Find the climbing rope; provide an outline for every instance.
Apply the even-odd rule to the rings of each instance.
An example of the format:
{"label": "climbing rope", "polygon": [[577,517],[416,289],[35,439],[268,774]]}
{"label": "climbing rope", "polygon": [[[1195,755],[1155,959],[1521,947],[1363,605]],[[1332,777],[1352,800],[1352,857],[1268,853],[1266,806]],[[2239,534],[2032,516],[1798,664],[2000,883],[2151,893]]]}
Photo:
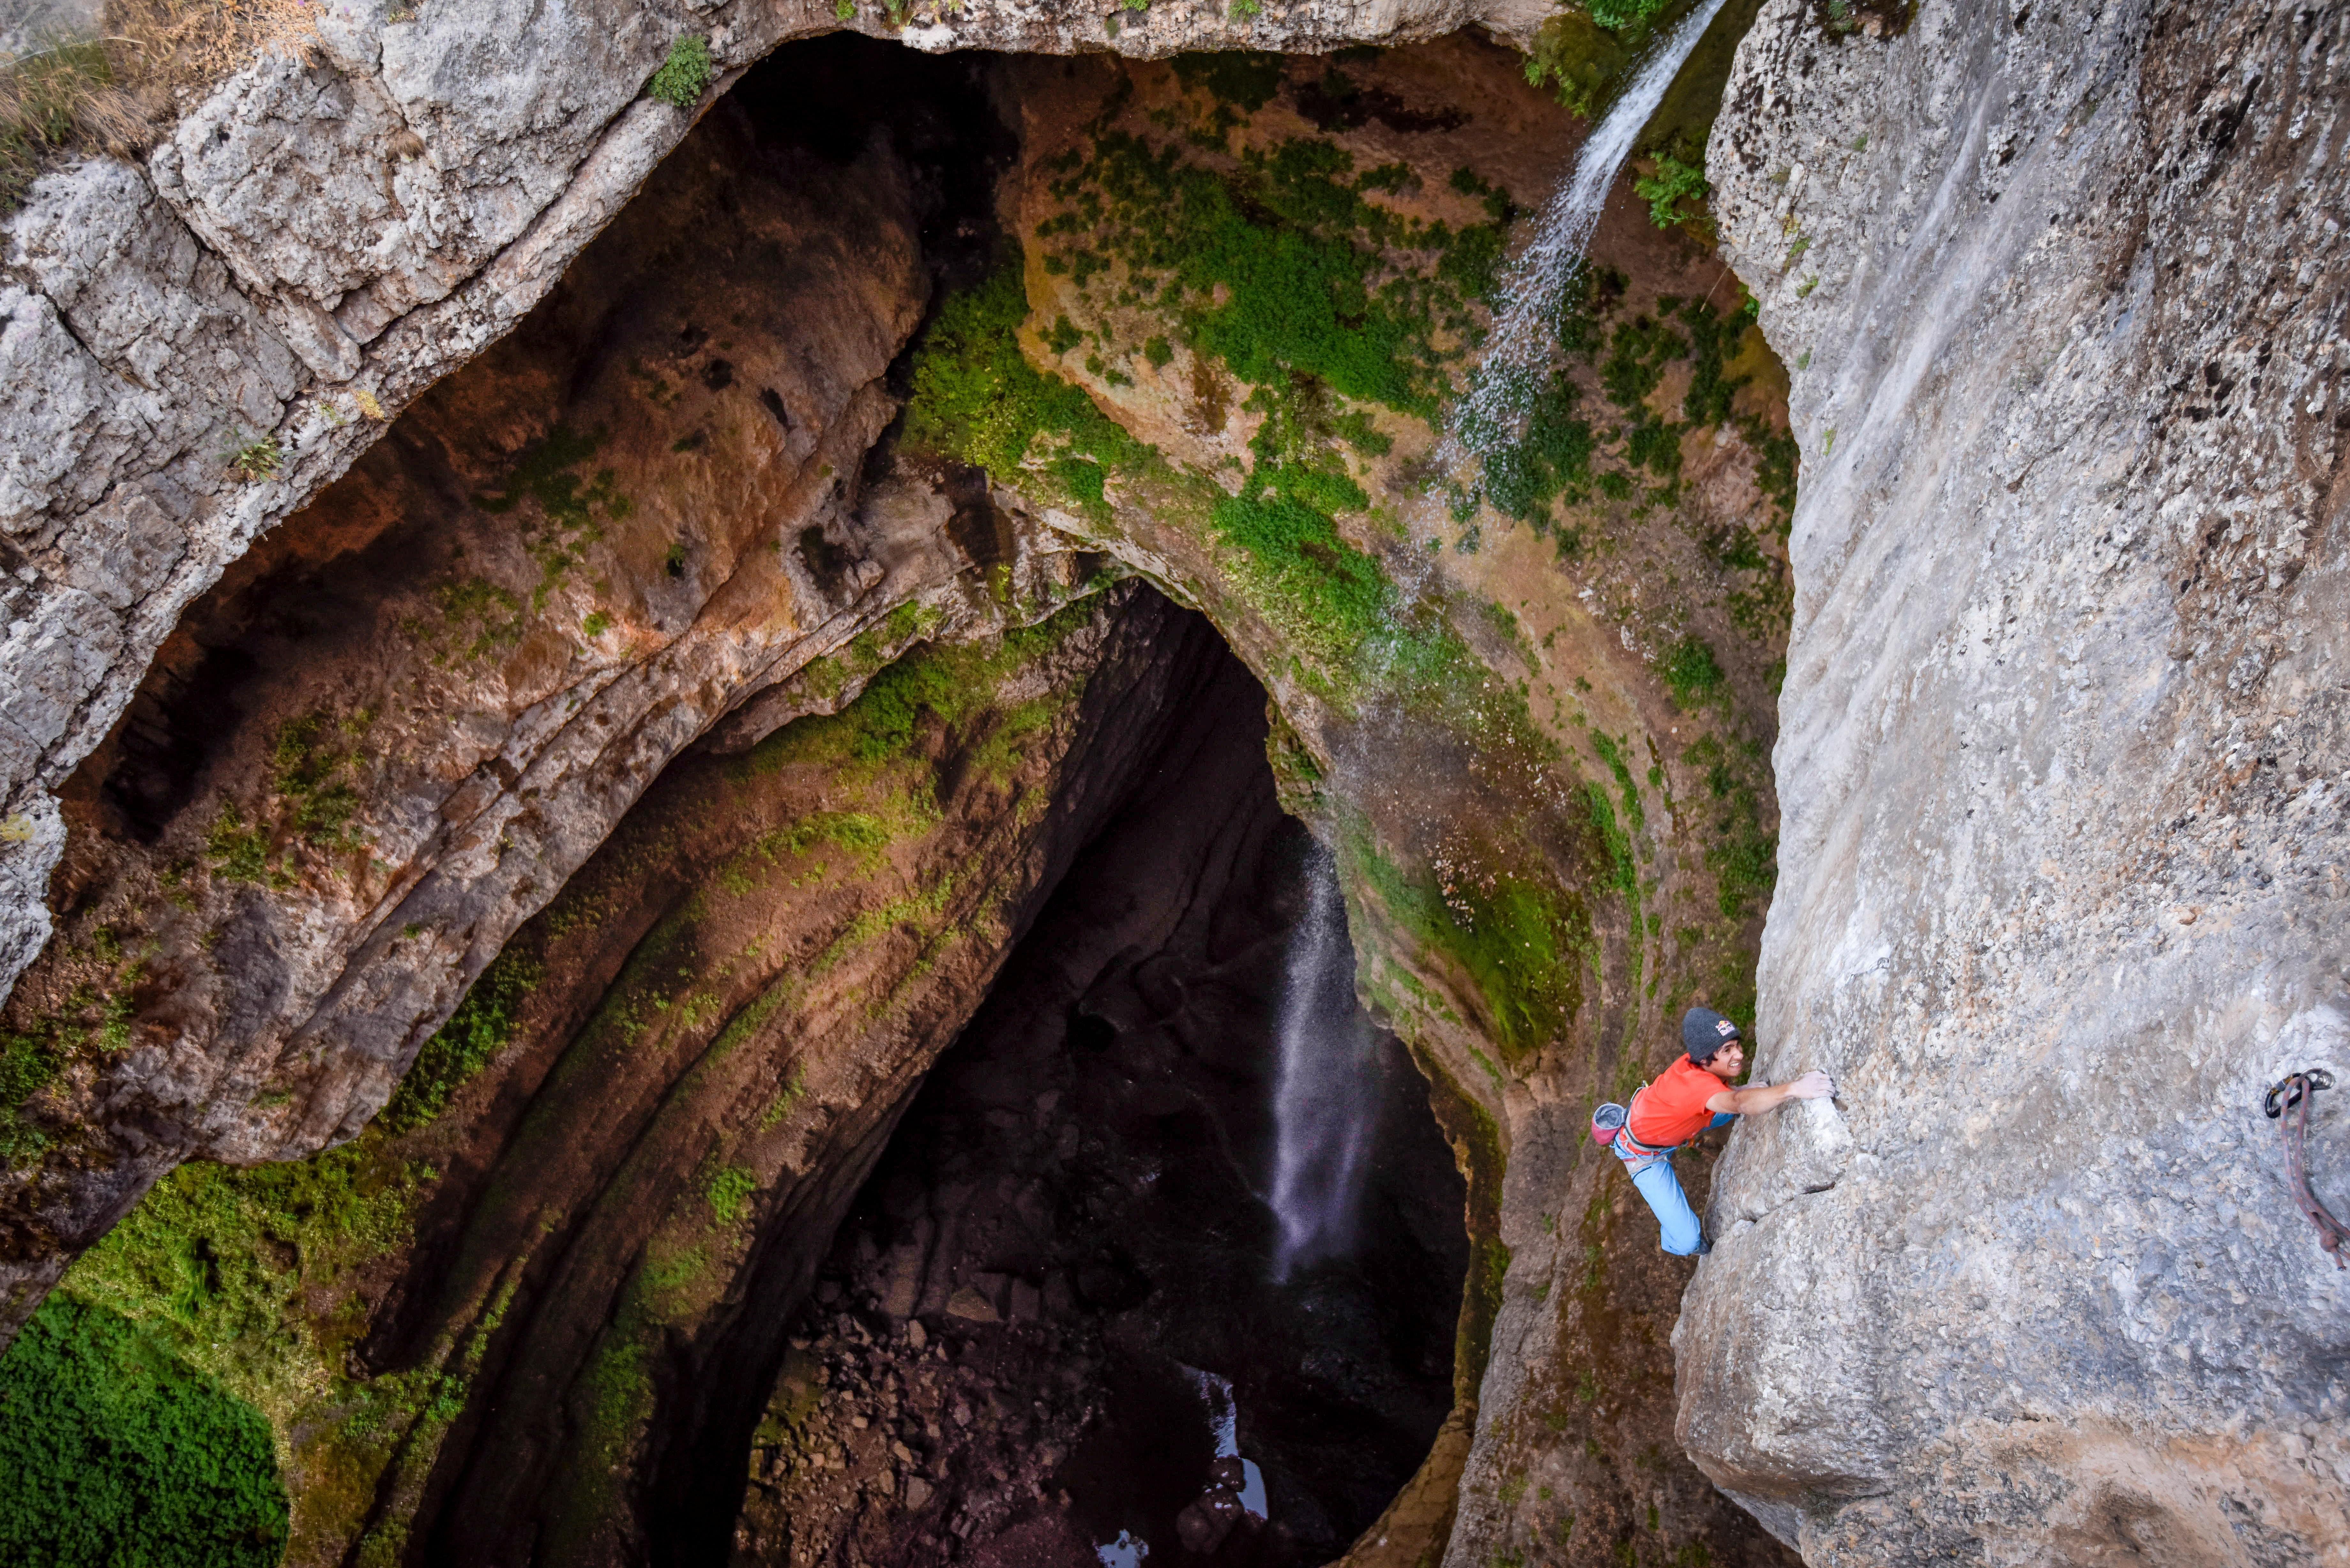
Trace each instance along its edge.
{"label": "climbing rope", "polygon": [[2307,1133],[2310,1107],[2316,1092],[2334,1087],[2332,1075],[2321,1068],[2290,1074],[2267,1091],[2262,1107],[2267,1117],[2278,1121],[2286,1151],[2289,1179],[2295,1201],[2318,1231],[2321,1248],[2333,1256],[2338,1269],[2350,1268],[2350,1258],[2345,1257],[2344,1243],[2350,1241],[2350,1228],[2334,1217],[2311,1189],[2307,1167]]}

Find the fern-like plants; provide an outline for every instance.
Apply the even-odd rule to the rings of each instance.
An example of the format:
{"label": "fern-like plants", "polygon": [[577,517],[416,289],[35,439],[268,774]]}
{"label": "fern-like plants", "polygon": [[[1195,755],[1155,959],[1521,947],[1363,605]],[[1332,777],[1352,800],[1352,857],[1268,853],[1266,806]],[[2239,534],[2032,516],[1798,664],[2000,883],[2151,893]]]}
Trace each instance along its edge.
{"label": "fern-like plants", "polygon": [[681,109],[690,109],[698,102],[718,73],[705,36],[686,34],[674,40],[665,62],[653,76],[646,90],[650,97]]}

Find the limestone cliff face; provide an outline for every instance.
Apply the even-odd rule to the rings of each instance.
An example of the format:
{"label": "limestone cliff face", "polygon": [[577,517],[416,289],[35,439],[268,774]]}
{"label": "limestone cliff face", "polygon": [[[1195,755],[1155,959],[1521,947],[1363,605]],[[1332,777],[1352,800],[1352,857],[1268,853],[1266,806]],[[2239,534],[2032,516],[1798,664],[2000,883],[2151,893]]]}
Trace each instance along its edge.
{"label": "limestone cliff face", "polygon": [[[1813,5],[1773,0],[1746,42],[1710,153],[1726,244],[1786,362],[1807,466],[1792,542],[1798,597],[1775,763],[1784,815],[1778,885],[1762,953],[1762,1076],[1830,1069],[1837,1101],[1738,1132],[1714,1189],[1717,1251],[1696,1275],[1676,1335],[1682,1440],[1702,1466],[1815,1563],[1918,1561],[1952,1552],[2002,1562],[2336,1562],[2350,1534],[2341,1358],[2350,1341],[2350,1291],[2291,1201],[2262,1090],[2290,1068],[2345,1066],[2345,405],[2343,213],[2350,206],[2350,26],[2338,10],[2122,5],[2090,14],[1958,3],[1921,5],[1910,27],[1832,35]],[[2350,1111],[2320,1096],[2318,1186],[2342,1207]]]}
{"label": "limestone cliff face", "polygon": [[[154,1176],[191,1153],[242,1160],[303,1154],[356,1133],[384,1102],[415,1051],[521,921],[553,897],[662,767],[751,691],[776,689],[739,737],[752,742],[795,713],[830,711],[911,638],[1000,625],[1015,601],[1038,616],[1076,585],[1069,556],[1006,548],[977,565],[950,540],[929,490],[900,483],[894,504],[858,510],[860,462],[893,408],[879,384],[925,298],[911,195],[892,162],[768,161],[751,130],[723,113],[677,155],[661,192],[631,211],[525,330],[421,407],[296,524],[270,537],[176,629],[121,726],[66,791],[76,846],[57,877],[68,922],[10,1002],[10,1028],[53,1072],[46,1122],[10,1118],[10,1316],[30,1310],[65,1255],[102,1231]],[[100,1012],[122,1021],[95,1057],[83,1048]]]}

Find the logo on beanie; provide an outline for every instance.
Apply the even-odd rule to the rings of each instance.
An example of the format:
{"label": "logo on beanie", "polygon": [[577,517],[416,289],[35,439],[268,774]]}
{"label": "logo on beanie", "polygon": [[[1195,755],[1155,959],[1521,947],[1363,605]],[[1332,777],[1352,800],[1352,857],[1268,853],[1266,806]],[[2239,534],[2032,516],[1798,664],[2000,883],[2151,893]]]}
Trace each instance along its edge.
{"label": "logo on beanie", "polygon": [[1726,1017],[1716,1020],[1715,1026],[1717,1033],[1724,1038],[1735,1036],[1737,1033],[1736,1025]]}

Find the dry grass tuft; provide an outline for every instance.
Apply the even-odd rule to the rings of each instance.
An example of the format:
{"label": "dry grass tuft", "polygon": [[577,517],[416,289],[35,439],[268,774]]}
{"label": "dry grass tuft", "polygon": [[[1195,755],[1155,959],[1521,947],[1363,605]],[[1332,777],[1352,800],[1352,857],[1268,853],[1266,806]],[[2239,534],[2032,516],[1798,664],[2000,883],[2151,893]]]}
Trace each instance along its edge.
{"label": "dry grass tuft", "polygon": [[47,38],[21,55],[0,58],[0,212],[11,211],[43,168],[63,156],[99,152],[131,158],[144,151],[173,119],[209,88],[266,50],[310,60],[317,48],[317,0],[109,0],[102,36],[95,39]]}

